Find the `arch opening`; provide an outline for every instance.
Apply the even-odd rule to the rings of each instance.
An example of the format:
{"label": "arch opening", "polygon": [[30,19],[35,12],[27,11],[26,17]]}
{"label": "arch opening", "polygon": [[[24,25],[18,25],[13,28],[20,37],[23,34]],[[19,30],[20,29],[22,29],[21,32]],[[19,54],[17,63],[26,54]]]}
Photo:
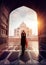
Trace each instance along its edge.
{"label": "arch opening", "polygon": [[[35,57],[37,57],[38,59],[39,51],[38,38],[38,24],[37,17],[37,13],[33,10],[32,9],[25,6],[21,6],[23,7],[20,7],[14,10],[10,13],[9,22],[9,45],[11,41],[12,43],[13,41],[12,46],[15,44],[15,45],[20,45],[20,40],[19,38],[21,38],[21,34],[22,30],[25,30],[27,39],[28,39],[28,48],[31,52],[32,50],[35,55]],[[18,41],[19,43],[17,44]],[[15,40],[16,39],[18,40]],[[15,43],[15,42],[16,42],[17,43]]]}

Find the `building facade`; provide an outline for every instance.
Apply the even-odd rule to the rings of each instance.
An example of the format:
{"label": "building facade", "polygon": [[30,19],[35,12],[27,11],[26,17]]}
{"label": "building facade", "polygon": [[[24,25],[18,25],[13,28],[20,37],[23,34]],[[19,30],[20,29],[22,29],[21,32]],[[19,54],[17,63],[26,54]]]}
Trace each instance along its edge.
{"label": "building facade", "polygon": [[28,38],[30,38],[32,34],[32,30],[28,28],[24,22],[23,21],[20,25],[20,27],[18,27],[18,28],[14,30],[14,36],[17,38],[21,38],[21,34],[23,30],[25,31],[27,39]]}
{"label": "building facade", "polygon": [[8,34],[8,29],[9,25],[8,27],[9,22],[8,24],[8,19],[9,15],[8,17],[9,14],[8,9],[4,6],[2,6],[0,10],[0,43],[3,44],[1,43],[6,43],[7,42]]}

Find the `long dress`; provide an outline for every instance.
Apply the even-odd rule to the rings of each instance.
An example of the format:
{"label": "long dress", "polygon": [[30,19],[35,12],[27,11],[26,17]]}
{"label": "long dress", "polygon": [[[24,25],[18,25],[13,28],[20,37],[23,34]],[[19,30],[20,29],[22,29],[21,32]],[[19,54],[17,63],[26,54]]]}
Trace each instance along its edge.
{"label": "long dress", "polygon": [[23,55],[25,51],[26,39],[26,34],[27,33],[23,32],[21,34],[21,40],[22,52],[21,54]]}

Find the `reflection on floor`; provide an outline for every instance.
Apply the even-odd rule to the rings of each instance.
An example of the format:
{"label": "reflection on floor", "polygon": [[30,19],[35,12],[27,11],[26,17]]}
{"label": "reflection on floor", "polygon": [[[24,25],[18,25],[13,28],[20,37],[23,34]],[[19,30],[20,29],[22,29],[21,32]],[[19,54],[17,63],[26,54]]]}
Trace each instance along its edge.
{"label": "reflection on floor", "polygon": [[[2,53],[0,55],[0,65],[8,64],[13,65],[11,64],[16,65],[21,64],[19,65],[24,64],[24,65],[27,64],[27,65],[30,64],[39,64],[39,63],[36,57],[35,58],[34,60],[34,55],[33,51],[30,50],[30,48],[26,49],[24,54],[21,58],[21,47],[18,45],[14,46],[16,45],[12,46],[10,44],[8,48],[7,46],[1,50],[0,51],[2,51]],[[41,62],[43,63],[45,61],[42,60]]]}

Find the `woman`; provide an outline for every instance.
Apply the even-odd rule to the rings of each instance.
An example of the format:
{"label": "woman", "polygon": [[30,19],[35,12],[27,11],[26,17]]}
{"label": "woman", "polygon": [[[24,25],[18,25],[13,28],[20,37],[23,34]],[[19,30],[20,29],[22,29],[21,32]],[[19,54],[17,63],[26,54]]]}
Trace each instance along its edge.
{"label": "woman", "polygon": [[22,51],[21,55],[24,55],[25,50],[26,40],[26,34],[24,30],[23,30],[21,34],[21,43]]}

